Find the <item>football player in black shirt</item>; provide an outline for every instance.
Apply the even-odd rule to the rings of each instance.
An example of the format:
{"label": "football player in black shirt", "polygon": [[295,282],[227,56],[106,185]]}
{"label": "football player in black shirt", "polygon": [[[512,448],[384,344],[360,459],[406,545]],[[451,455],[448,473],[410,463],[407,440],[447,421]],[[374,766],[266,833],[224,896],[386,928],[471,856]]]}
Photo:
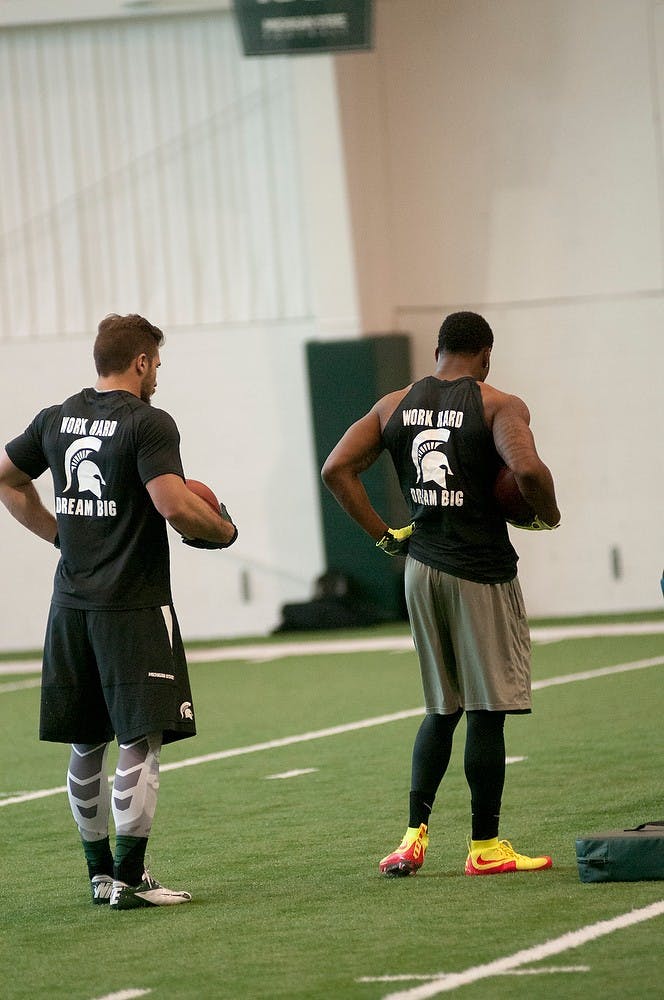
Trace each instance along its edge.
{"label": "football player in black shirt", "polygon": [[[504,715],[531,711],[530,650],[529,630],[517,573],[517,555],[511,544],[504,517],[492,490],[502,463],[510,468],[532,513],[520,527],[539,531],[557,527],[560,517],[550,471],[539,458],[529,426],[530,416],[524,401],[486,384],[494,335],[485,319],[471,311],[448,315],[440,328],[434,374],[381,398],[367,414],[350,427],[323,465],[322,477],[341,505],[388,555],[406,553],[405,583],[408,611],[421,670],[427,714],[417,734],[413,751],[409,825],[401,844],[380,862],[379,870],[390,877],[415,874],[423,862],[428,843],[429,817],[436,793],[449,764],[454,730],[465,711],[467,724],[464,765],[471,796],[471,838],[464,872],[470,876],[549,869],[550,856],[530,857],[516,853],[508,841],[497,839],[505,770]],[[360,478],[385,449],[392,458],[413,523],[391,530],[372,506]]]}
{"label": "football player in black shirt", "polygon": [[[139,315],[112,315],[101,321],[94,346],[97,384],[41,411],[23,433],[8,443],[0,461],[0,500],[21,524],[60,550],[44,646],[40,720],[40,739],[72,744],[67,783],[71,808],[79,829],[88,866],[93,902],[119,909],[176,904],[192,899],[189,893],[166,890],[145,869],[145,851],[155,811],[159,784],[159,757],[162,744],[195,735],[195,720],[184,650],[172,601],[166,521],[194,547],[227,548],[238,534],[223,504],[218,512],[186,487],[179,449],[179,433],[171,415],[150,405],[157,383],[163,332]],[[55,517],[43,504],[32,481],[49,469],[53,478]],[[107,748],[115,736],[120,746],[112,790],[107,782]],[[109,844],[109,819],[112,811],[115,828],[114,855]]]}

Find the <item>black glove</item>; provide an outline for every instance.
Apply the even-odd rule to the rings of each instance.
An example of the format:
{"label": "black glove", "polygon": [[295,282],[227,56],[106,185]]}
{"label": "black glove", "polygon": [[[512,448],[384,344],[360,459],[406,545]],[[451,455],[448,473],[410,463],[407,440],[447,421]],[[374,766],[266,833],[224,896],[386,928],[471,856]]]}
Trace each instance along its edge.
{"label": "black glove", "polygon": [[224,503],[220,501],[219,508],[220,515],[227,521],[234,525],[234,533],[230,540],[226,542],[214,542],[196,538],[192,539],[183,537],[181,542],[191,547],[210,550],[223,549],[230,547],[236,540],[238,536],[238,529],[233,523],[232,519]]}
{"label": "black glove", "polygon": [[518,522],[513,520],[507,519],[508,523],[517,528],[530,531],[553,530],[557,529],[561,523],[550,525],[543,521],[536,513],[533,517],[524,522]]}
{"label": "black glove", "polygon": [[384,535],[376,542],[376,546],[390,556],[399,555],[405,555],[408,550],[409,539],[415,529],[415,524],[412,523],[404,527],[395,529],[388,528]]}
{"label": "black glove", "polygon": [[237,528],[235,528],[235,534],[231,540],[228,543],[214,542],[202,539],[190,539],[183,537],[182,540],[183,544],[187,545],[194,548],[211,550],[228,548],[237,539]]}

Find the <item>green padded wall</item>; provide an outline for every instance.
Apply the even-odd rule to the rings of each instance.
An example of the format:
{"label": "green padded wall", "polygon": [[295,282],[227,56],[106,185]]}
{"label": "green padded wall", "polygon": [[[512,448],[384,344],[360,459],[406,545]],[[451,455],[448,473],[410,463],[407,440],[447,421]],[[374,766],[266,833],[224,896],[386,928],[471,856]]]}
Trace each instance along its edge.
{"label": "green padded wall", "polygon": [[[311,342],[306,345],[313,427],[318,471],[336,443],[351,424],[366,413],[380,397],[411,382],[409,340],[406,334],[387,334],[364,337],[356,340]],[[406,618],[403,590],[403,559],[387,557],[375,547],[375,543],[343,511],[320,480],[320,499],[327,570],[343,572],[352,580],[355,590],[361,598],[372,602],[395,619]],[[373,467],[364,474],[363,481],[373,505],[391,527],[407,524],[408,514],[390,458],[384,452]]]}

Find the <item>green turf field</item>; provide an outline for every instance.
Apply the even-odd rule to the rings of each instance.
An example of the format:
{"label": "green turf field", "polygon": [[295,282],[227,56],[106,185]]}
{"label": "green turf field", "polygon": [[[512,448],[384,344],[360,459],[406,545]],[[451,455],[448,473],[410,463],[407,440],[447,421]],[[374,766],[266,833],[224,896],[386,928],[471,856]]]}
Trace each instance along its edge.
{"label": "green turf field", "polygon": [[[434,811],[427,862],[416,878],[389,881],[378,876],[377,861],[397,844],[406,826],[411,744],[420,718],[381,719],[421,706],[418,668],[412,649],[319,653],[316,638],[337,641],[348,635],[279,637],[279,642],[307,641],[313,649],[264,661],[231,659],[191,665],[200,736],[163,750],[160,800],[150,846],[151,870],[166,886],[190,889],[195,899],[188,906],[117,913],[90,904],[82,856],[64,792],[26,800],[26,793],[63,787],[69,750],[37,741],[38,688],[19,686],[32,677],[23,673],[0,675],[2,716],[0,798],[2,898],[3,997],[58,1000],[209,998],[310,998],[314,1000],[371,1000],[396,995],[412,1000],[451,992],[473,1000],[662,996],[664,912],[623,926],[619,918],[657,903],[664,910],[664,881],[586,885],[577,879],[575,836],[664,818],[664,633],[560,640],[534,646],[534,714],[507,720],[507,755],[526,759],[508,766],[501,833],[524,853],[550,852],[555,868],[545,873],[470,879],[463,875],[470,807],[461,764],[464,724]],[[658,658],[660,664],[537,688],[548,679]],[[352,639],[406,635],[403,629],[354,632]],[[262,744],[307,734],[306,738],[266,748]],[[210,759],[179,768],[171,765],[207,755]],[[307,773],[270,780],[295,769]],[[370,719],[362,729],[346,727]]]}

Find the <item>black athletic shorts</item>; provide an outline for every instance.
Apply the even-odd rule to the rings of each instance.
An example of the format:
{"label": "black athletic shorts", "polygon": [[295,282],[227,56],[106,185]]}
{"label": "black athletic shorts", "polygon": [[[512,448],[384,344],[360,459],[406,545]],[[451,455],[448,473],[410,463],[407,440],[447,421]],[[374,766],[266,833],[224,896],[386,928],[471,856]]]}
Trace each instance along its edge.
{"label": "black athletic shorts", "polygon": [[47,741],[88,744],[111,741],[115,737],[122,743],[153,732],[161,732],[165,743],[194,736],[196,731],[186,659],[175,612],[172,607],[119,610],[85,611],[51,604],[44,646],[41,696],[40,739]]}

